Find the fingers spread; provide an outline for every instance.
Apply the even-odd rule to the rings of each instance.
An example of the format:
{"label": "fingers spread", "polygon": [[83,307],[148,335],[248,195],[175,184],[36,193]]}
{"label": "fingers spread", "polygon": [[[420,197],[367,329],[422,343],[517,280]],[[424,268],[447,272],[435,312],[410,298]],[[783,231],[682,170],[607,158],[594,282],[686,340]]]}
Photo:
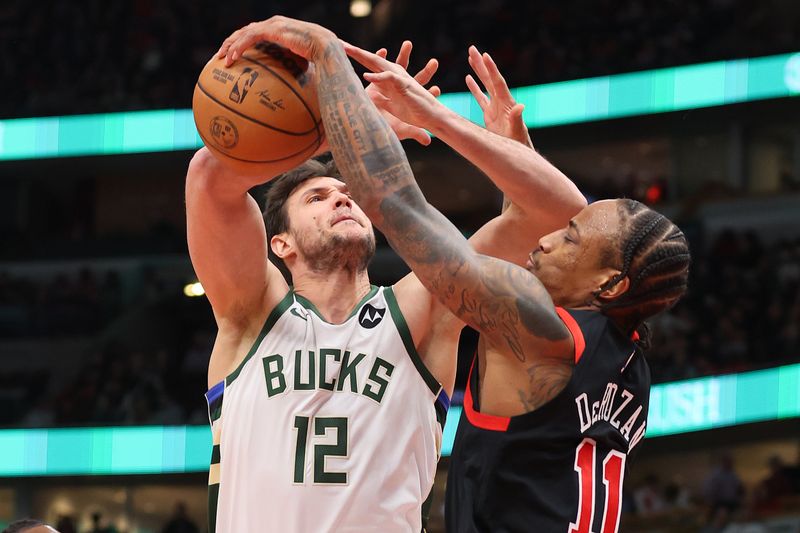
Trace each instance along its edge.
{"label": "fingers spread", "polygon": [[402,44],[400,50],[396,59],[395,63],[399,65],[404,69],[407,69],[408,65],[409,65],[410,57],[413,46],[411,41],[406,40]]}
{"label": "fingers spread", "polygon": [[477,83],[471,75],[467,75],[465,79],[469,90],[477,102],[481,109],[485,111],[490,104],[488,97],[484,94],[480,88]]}
{"label": "fingers spread", "polygon": [[432,78],[438,69],[438,60],[432,57],[428,62],[414,77],[415,80],[422,85],[426,85]]}
{"label": "fingers spread", "polygon": [[380,72],[390,70],[393,64],[382,57],[345,42],[343,45],[346,53],[349,57],[369,70],[373,72]]}
{"label": "fingers spread", "polygon": [[474,46],[470,47],[469,64],[482,83],[487,89],[490,95],[493,95],[493,91],[491,85],[491,78],[485,64],[484,56],[478,53],[477,49]]}
{"label": "fingers spread", "polygon": [[484,53],[483,56],[485,65],[489,76],[491,80],[491,84],[494,90],[493,97],[511,98],[510,92],[506,82],[492,58],[488,53]]}

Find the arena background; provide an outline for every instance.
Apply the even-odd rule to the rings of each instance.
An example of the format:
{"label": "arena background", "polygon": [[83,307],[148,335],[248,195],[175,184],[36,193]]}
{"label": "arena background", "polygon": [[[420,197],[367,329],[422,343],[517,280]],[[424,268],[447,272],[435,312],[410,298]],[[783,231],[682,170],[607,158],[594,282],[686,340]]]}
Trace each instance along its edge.
{"label": "arena background", "polygon": [[[536,148],[574,180],[589,199],[623,196],[641,199],[674,218],[689,236],[694,256],[689,296],[672,311],[654,321],[655,343],[648,357],[654,379],[647,437],[626,478],[622,531],[716,531],[707,523],[708,509],[740,479],[743,490],[727,531],[800,532],[800,97],[800,1],[666,0],[527,1],[297,0],[256,2],[4,0],[0,6],[2,94],[0,113],[0,525],[31,515],[69,531],[161,532],[186,519],[205,532],[206,471],[211,448],[204,401],[206,367],[214,333],[212,314],[190,267],[185,240],[183,181],[188,161],[199,144],[189,110],[194,82],[203,64],[235,27],[279,13],[321,23],[359,46],[396,52],[404,38],[414,41],[413,68],[436,56],[442,64],[436,77],[448,105],[478,122],[481,114],[464,87],[468,44],[490,52],[523,104]],[[439,141],[427,147],[404,143],[427,198],[468,234],[500,209],[500,196],[486,178]],[[370,270],[373,282],[390,284],[407,271],[383,240]],[[443,531],[441,505],[448,460],[445,456],[438,474],[431,532]],[[458,393],[447,431],[445,455],[458,417]],[[464,333],[462,364],[467,361],[476,336]]]}

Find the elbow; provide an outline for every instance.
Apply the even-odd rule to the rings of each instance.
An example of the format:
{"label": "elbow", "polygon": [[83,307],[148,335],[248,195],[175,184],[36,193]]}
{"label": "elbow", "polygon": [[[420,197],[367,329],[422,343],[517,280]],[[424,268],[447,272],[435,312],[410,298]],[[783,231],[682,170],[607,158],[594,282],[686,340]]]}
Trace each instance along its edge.
{"label": "elbow", "polygon": [[189,164],[186,177],[185,190],[187,198],[195,195],[202,194],[220,198],[240,196],[248,191],[249,185],[241,180],[222,164],[207,148],[203,147],[195,153]]}
{"label": "elbow", "polygon": [[578,188],[575,184],[570,182],[568,190],[564,191],[561,195],[561,203],[563,214],[570,217],[575,215],[587,207],[588,203],[586,198],[582,192]]}
{"label": "elbow", "polygon": [[218,164],[207,148],[203,147],[194,154],[189,164],[186,177],[186,185],[187,195],[190,190],[204,189],[208,188],[211,183],[214,172],[214,167]]}
{"label": "elbow", "polygon": [[575,214],[576,214],[586,208],[588,204],[586,197],[575,187],[571,200],[571,207]]}

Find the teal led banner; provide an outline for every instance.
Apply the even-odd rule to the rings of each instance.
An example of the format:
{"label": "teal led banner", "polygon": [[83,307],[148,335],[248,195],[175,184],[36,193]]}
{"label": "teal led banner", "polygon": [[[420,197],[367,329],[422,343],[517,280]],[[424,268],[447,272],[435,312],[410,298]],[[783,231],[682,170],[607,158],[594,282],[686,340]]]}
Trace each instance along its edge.
{"label": "teal led banner", "polygon": [[191,109],[182,109],[87,115],[0,120],[0,160],[122,154],[183,150],[196,148],[203,145],[195,127]]}
{"label": "teal led banner", "polygon": [[655,437],[761,421],[795,417],[800,416],[800,365],[791,365],[782,367],[752,372],[669,383],[652,387],[651,391],[647,433],[647,437]]}
{"label": "teal led banner", "polygon": [[[766,99],[800,95],[800,53],[794,53],[748,59],[731,60],[569,81],[512,89],[512,93],[517,101],[525,104],[524,118],[527,125],[534,128],[716,106]],[[469,93],[452,93],[439,97],[447,106],[473,121],[482,124],[482,112]]]}
{"label": "teal led banner", "polygon": [[[800,94],[800,53],[724,61],[614,75],[512,89],[516,100],[525,104],[524,119],[529,127],[544,127],[731,104]],[[194,149],[202,145],[194,125],[191,109],[106,114],[0,120],[0,160],[120,154]],[[482,124],[482,114],[477,104],[468,92],[443,94],[440,98],[445,105],[473,121]]]}
{"label": "teal led banner", "polygon": [[[133,427],[0,430],[0,477],[74,475],[117,475],[201,472],[207,471],[211,453],[211,436],[208,426],[141,426]],[[759,371],[663,384],[652,386],[647,431],[647,438],[677,434],[767,420],[800,417],[800,364]],[[450,456],[462,407],[452,406],[449,413],[443,435],[442,456]]]}
{"label": "teal led banner", "polygon": [[0,430],[0,476],[87,475],[143,474],[197,472],[207,470],[211,454],[211,436],[209,426],[136,426],[131,427],[77,428],[14,430]]}

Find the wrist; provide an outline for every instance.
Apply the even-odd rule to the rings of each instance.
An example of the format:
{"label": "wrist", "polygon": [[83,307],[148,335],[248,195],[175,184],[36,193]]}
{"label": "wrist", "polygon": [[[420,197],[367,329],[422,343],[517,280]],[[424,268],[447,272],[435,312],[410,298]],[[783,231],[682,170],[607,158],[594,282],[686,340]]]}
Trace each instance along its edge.
{"label": "wrist", "polygon": [[337,51],[346,56],[341,42],[334,33],[326,29],[324,29],[315,39],[316,46],[314,46],[311,60],[317,62],[329,57]]}
{"label": "wrist", "polygon": [[457,126],[459,121],[466,120],[455,112],[442,104],[437,100],[437,107],[435,112],[431,113],[429,123],[420,125],[437,137],[444,139],[448,138],[449,136]]}

